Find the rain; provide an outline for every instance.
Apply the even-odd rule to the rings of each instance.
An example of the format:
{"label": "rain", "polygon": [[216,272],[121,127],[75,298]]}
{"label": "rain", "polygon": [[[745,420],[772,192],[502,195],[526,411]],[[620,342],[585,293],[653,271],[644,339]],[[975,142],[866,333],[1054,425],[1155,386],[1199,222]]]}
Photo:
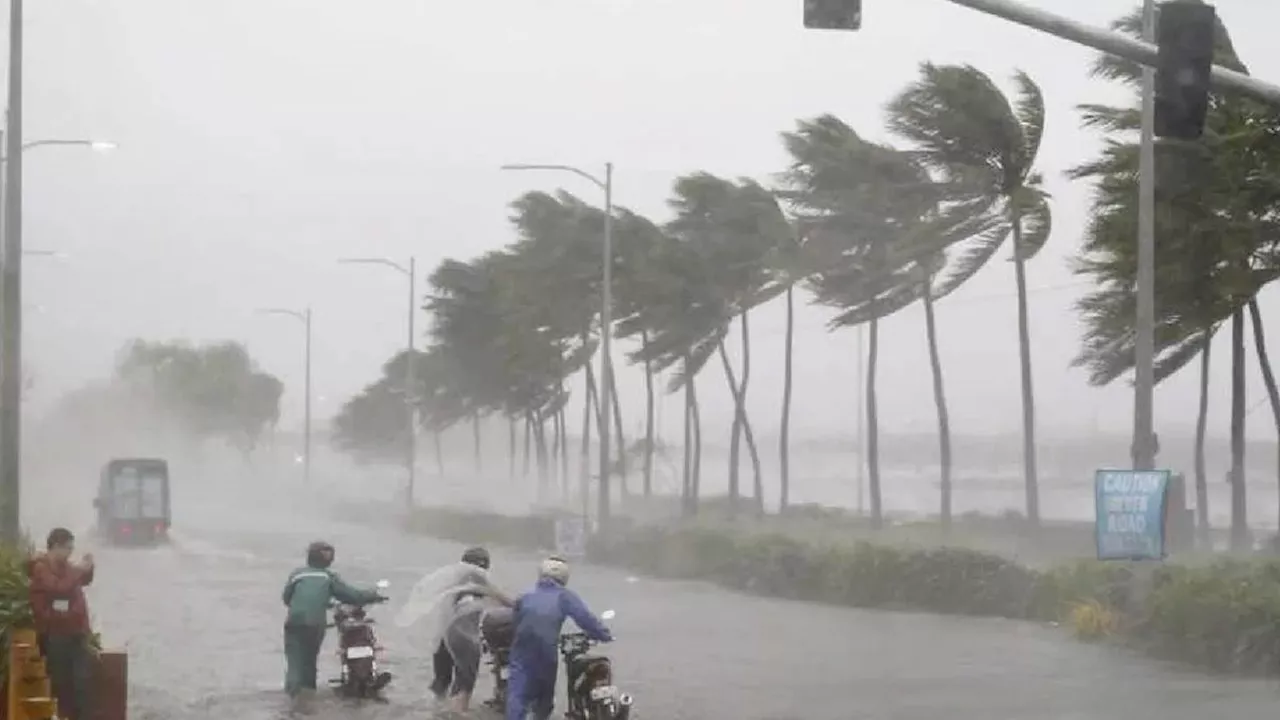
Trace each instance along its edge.
{"label": "rain", "polygon": [[[491,0],[485,3],[307,0],[10,0],[6,74],[0,288],[0,625],[9,637],[30,625],[55,641],[79,601],[40,589],[58,527],[75,535],[68,573],[91,574],[82,652],[127,655],[127,720],[492,718],[500,674],[488,638],[469,710],[432,691],[449,621],[480,576],[488,609],[541,588],[577,597],[614,637],[585,651],[609,662],[607,680],[577,691],[560,663],[552,713],[580,720],[1104,720],[1262,717],[1274,712],[1280,666],[1280,398],[1268,350],[1280,265],[1280,57],[1268,50],[1280,13],[1271,3],[1005,0]],[[367,599],[370,656],[391,681],[359,698],[339,692],[354,663],[333,614],[317,659],[317,688],[286,693],[286,619],[315,542],[333,546],[333,572]],[[56,644],[42,646],[58,693],[70,677]],[[492,555],[486,570],[462,558],[478,546]]]}

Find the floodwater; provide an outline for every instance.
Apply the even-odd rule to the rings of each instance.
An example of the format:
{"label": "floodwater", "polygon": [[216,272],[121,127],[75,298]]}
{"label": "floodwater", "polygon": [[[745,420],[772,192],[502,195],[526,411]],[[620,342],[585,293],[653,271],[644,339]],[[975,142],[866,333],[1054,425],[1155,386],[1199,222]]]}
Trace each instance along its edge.
{"label": "floodwater", "polygon": [[[701,584],[634,578],[615,570],[580,566],[571,582],[597,613],[611,607],[619,613],[611,624],[619,641],[610,647],[622,687],[636,697],[636,717],[642,720],[1028,720],[1035,718],[1066,720],[1250,718],[1271,717],[1280,693],[1272,681],[1217,678],[1155,662],[1120,650],[1078,643],[1057,629],[1019,622],[852,610],[749,597]],[[396,590],[406,594],[422,573],[456,560],[460,546],[383,529],[296,518],[322,514],[294,506],[293,519],[283,523],[281,509],[228,501],[223,507],[205,497],[170,547],[148,550],[97,548],[99,574],[89,599],[108,646],[127,648],[130,656],[131,720],[242,720],[447,717],[425,697],[431,667],[424,629],[402,631],[393,624]],[[283,678],[280,589],[285,576],[300,560],[307,542],[323,535],[338,547],[337,569],[355,583],[389,578],[393,603],[375,610],[395,677],[385,704],[341,702],[324,689],[311,702],[292,708],[280,690]],[[499,550],[494,557],[497,582],[513,590],[531,584],[537,557]],[[331,637],[322,658],[322,683],[336,665]],[[484,679],[477,695],[489,692]]]}

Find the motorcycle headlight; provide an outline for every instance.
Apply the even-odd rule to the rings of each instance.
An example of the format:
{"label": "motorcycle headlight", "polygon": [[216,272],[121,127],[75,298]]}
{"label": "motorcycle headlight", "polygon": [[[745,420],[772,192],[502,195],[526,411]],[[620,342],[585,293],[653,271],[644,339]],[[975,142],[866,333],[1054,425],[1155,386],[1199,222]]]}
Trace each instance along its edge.
{"label": "motorcycle headlight", "polygon": [[631,706],[633,703],[633,697],[626,693],[620,693],[617,698],[619,705],[624,706]]}

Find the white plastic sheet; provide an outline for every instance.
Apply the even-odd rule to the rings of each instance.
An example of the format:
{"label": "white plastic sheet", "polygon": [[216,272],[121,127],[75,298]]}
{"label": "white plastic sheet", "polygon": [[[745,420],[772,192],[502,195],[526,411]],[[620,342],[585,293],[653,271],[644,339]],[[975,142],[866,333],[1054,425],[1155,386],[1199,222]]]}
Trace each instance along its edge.
{"label": "white plastic sheet", "polygon": [[409,628],[426,620],[428,628],[437,635],[442,634],[451,601],[460,591],[475,584],[477,574],[488,581],[488,572],[471,564],[458,562],[438,569],[425,575],[416,582],[395,618],[395,622],[399,628]]}

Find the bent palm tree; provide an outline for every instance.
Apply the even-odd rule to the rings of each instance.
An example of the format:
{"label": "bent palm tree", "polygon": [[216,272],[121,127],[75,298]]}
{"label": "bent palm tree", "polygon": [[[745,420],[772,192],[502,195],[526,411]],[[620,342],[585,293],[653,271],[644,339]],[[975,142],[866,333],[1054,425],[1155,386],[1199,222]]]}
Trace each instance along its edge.
{"label": "bent palm tree", "polygon": [[937,293],[944,296],[986,266],[1006,239],[1012,239],[1018,313],[1019,355],[1021,382],[1024,469],[1027,519],[1033,524],[1039,524],[1040,511],[1036,454],[1034,393],[1031,364],[1025,263],[1037,254],[1050,236],[1051,214],[1046,194],[1041,189],[1041,178],[1034,170],[1044,128],[1044,103],[1039,87],[1023,72],[1016,73],[1017,99],[1013,103],[986,75],[972,66],[940,66],[924,63],[919,80],[904,90],[889,106],[888,128],[913,143],[922,162],[957,191],[950,201],[968,210],[981,210],[1002,221],[1002,231],[983,231],[978,242],[963,256]]}

